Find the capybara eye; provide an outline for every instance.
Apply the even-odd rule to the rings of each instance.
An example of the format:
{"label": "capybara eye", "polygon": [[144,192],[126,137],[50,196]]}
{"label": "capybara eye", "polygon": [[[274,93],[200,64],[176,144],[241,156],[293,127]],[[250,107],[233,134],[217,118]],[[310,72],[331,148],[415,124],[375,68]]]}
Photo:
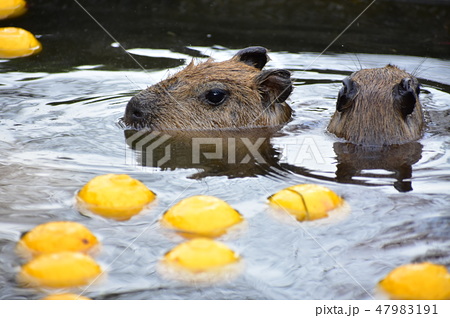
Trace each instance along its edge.
{"label": "capybara eye", "polygon": [[208,103],[213,106],[217,106],[221,104],[226,100],[228,96],[228,92],[226,90],[215,88],[217,89],[212,89],[208,91],[205,95],[205,98]]}

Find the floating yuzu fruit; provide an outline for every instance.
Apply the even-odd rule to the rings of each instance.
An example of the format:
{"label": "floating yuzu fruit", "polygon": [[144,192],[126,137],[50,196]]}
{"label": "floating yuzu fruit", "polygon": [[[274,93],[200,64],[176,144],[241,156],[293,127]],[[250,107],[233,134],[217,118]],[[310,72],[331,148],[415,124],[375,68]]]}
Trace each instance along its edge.
{"label": "floating yuzu fruit", "polygon": [[13,18],[17,17],[23,14],[27,11],[26,4],[25,0],[1,0],[0,3],[0,19]]}
{"label": "floating yuzu fruit", "polygon": [[95,279],[102,273],[101,267],[89,256],[78,252],[61,252],[50,254],[41,254],[22,266],[19,276],[19,280],[27,284],[34,286],[57,288],[81,286],[91,283]]}
{"label": "floating yuzu fruit", "polygon": [[207,238],[195,238],[177,246],[167,253],[164,257],[163,262],[170,266],[181,268],[196,273],[217,269],[235,263],[239,260],[239,256],[224,244]]}
{"label": "floating yuzu fruit", "polygon": [[6,27],[4,28],[0,28],[0,58],[15,58],[28,56],[37,53],[41,51],[42,47],[40,43],[34,36],[34,35],[24,29],[12,27]]}
{"label": "floating yuzu fruit", "polygon": [[19,242],[18,246],[20,251],[29,251],[33,255],[44,253],[52,253],[65,251],[80,252],[87,252],[98,245],[98,239],[83,225],[75,222],[65,221],[58,221],[42,224],[37,226],[24,235]]}
{"label": "floating yuzu fruit", "polygon": [[156,195],[141,182],[127,175],[121,174],[108,174],[95,177],[84,186],[79,192],[77,198],[79,206],[82,211],[88,210],[94,213],[102,216],[119,220],[127,220],[141,211],[150,203],[155,199]]}
{"label": "floating yuzu fruit", "polygon": [[91,300],[90,298],[75,294],[67,293],[63,293],[65,294],[57,294],[49,295],[41,299],[44,300]]}
{"label": "floating yuzu fruit", "polygon": [[450,275],[445,266],[433,264],[434,263],[424,262],[426,263],[409,264],[398,267],[391,271],[384,279],[379,282],[378,287],[392,299],[405,300],[450,300]]}
{"label": "floating yuzu fruit", "polygon": [[195,235],[216,237],[225,233],[230,227],[239,223],[243,220],[242,216],[227,203],[222,200],[212,196],[200,195],[190,197],[180,201],[168,210],[162,217],[162,222],[165,226],[172,227],[188,235]]}
{"label": "floating yuzu fruit", "polygon": [[339,207],[343,204],[343,199],[326,187],[312,184],[301,184],[286,188],[276,193],[268,198],[270,205],[284,210],[295,216],[297,220],[302,221],[313,220],[328,217],[328,212]]}

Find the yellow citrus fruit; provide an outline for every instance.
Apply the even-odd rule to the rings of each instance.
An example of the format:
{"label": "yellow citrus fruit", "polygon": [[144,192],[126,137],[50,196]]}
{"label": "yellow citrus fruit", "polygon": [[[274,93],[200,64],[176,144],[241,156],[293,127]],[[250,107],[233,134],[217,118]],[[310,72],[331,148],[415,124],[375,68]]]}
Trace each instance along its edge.
{"label": "yellow citrus fruit", "polygon": [[408,300],[450,300],[450,275],[445,266],[424,262],[426,263],[409,264],[398,267],[390,272],[383,280],[378,283],[381,290],[388,294],[391,299]]}
{"label": "yellow citrus fruit", "polygon": [[329,211],[335,209],[343,204],[343,199],[328,188],[322,186],[311,184],[301,184],[286,188],[269,197],[269,204],[273,206],[284,210],[295,216],[298,221],[313,220],[327,217]]}
{"label": "yellow citrus fruit", "polygon": [[69,251],[87,252],[99,243],[97,239],[84,225],[75,222],[63,221],[56,221],[43,224],[37,226],[23,236],[19,243],[19,249],[29,251],[33,254],[50,253]]}
{"label": "yellow citrus fruit", "polygon": [[23,14],[27,11],[26,4],[25,0],[1,0],[0,3],[0,21],[1,19],[12,18],[17,17]]}
{"label": "yellow citrus fruit", "polygon": [[56,294],[47,296],[41,299],[44,300],[91,300],[90,298],[75,294],[67,293],[63,293],[65,294]]}
{"label": "yellow citrus fruit", "polygon": [[98,277],[102,271],[100,267],[90,256],[77,252],[61,252],[50,254],[41,254],[26,264],[22,266],[19,279],[25,283],[35,286],[58,288],[87,285]]}
{"label": "yellow citrus fruit", "polygon": [[213,196],[199,195],[182,200],[167,211],[163,216],[162,221],[164,225],[175,228],[190,235],[214,236],[219,236],[225,233],[228,228],[244,220],[241,215],[228,204],[224,201]]}
{"label": "yellow citrus fruit", "polygon": [[40,43],[34,36],[34,35],[24,29],[12,27],[7,27],[5,28],[0,28],[0,58],[12,58],[23,57],[38,53],[41,51],[42,47]]}
{"label": "yellow citrus fruit", "polygon": [[237,262],[239,259],[238,255],[224,244],[207,238],[195,238],[177,246],[165,255],[164,260],[166,264],[174,266],[188,270],[188,271],[197,273],[215,269]]}
{"label": "yellow citrus fruit", "polygon": [[141,211],[151,202],[155,199],[156,195],[151,191],[141,182],[126,175],[106,174],[108,175],[97,176],[87,183],[78,193],[77,200],[81,209],[87,208],[90,211],[104,217],[112,218],[118,220],[127,220]]}

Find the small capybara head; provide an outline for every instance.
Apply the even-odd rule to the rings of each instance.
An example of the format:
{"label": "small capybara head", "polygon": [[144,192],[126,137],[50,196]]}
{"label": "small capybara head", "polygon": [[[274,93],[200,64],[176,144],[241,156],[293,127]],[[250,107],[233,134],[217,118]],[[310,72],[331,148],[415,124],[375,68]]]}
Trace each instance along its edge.
{"label": "small capybara head", "polygon": [[343,80],[343,86],[339,92],[335,112],[328,126],[328,131],[352,143],[360,145],[377,146],[400,144],[419,139],[423,135],[424,123],[423,111],[419,99],[420,86],[417,78],[393,65],[388,65],[382,68],[363,69],[354,73]]}
{"label": "small capybara head", "polygon": [[156,130],[173,129],[191,130],[271,126],[284,124],[290,119],[292,110],[285,102],[292,90],[292,84],[289,71],[282,69],[262,70],[268,60],[267,51],[264,47],[250,47],[239,51],[232,59],[221,62],[215,62],[210,60],[196,65],[192,62],[184,69],[170,77],[140,92],[129,101],[122,121],[129,127],[137,129],[147,128]]}

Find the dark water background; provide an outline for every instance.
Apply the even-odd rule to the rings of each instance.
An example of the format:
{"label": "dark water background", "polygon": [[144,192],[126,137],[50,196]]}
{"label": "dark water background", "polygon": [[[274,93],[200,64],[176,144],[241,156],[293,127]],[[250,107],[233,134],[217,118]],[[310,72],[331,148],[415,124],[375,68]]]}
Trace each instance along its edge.
{"label": "dark water background", "polygon": [[[369,5],[368,1],[78,1],[110,33],[111,37],[73,0],[60,1],[29,1],[29,13],[19,18],[0,22],[0,26],[22,27],[39,36],[45,49],[37,56],[0,62],[0,299],[39,299],[46,293],[17,285],[15,276],[23,261],[15,254],[15,245],[22,233],[39,224],[54,220],[74,220],[88,226],[102,241],[102,250],[96,258],[108,271],[107,279],[89,288],[85,295],[98,299],[371,299],[376,283],[394,267],[410,262],[429,261],[450,266],[450,94],[450,1],[376,1],[323,55],[319,54]],[[164,169],[142,166],[142,154],[132,150],[125,140],[124,131],[117,123],[128,100],[139,90],[164,78],[195,58],[200,61],[208,55],[218,60],[229,59],[239,48],[260,44],[271,50],[268,68],[286,68],[293,73],[295,90],[288,101],[295,111],[294,120],[264,144],[267,165],[254,164],[229,166],[217,162],[193,167],[182,162]],[[361,67],[380,67],[391,62],[417,75],[422,84],[421,99],[427,114],[428,128],[422,140],[384,154],[373,154],[371,159],[348,156],[344,145],[325,131],[343,78]],[[182,198],[198,194],[214,195],[226,200],[247,219],[247,230],[220,239],[239,253],[244,259],[244,271],[235,279],[216,285],[194,285],[165,278],[157,272],[158,259],[183,239],[160,228],[158,220],[166,209]],[[74,194],[94,176],[108,173],[127,173],[143,182],[158,194],[158,202],[153,209],[126,222],[82,217],[74,206]],[[264,203],[269,195],[287,186],[306,182],[328,186],[346,199],[352,209],[348,215],[302,224],[274,214]],[[181,158],[187,154],[183,141],[173,137],[172,145]],[[117,45],[116,40],[132,55],[133,59]]]}

